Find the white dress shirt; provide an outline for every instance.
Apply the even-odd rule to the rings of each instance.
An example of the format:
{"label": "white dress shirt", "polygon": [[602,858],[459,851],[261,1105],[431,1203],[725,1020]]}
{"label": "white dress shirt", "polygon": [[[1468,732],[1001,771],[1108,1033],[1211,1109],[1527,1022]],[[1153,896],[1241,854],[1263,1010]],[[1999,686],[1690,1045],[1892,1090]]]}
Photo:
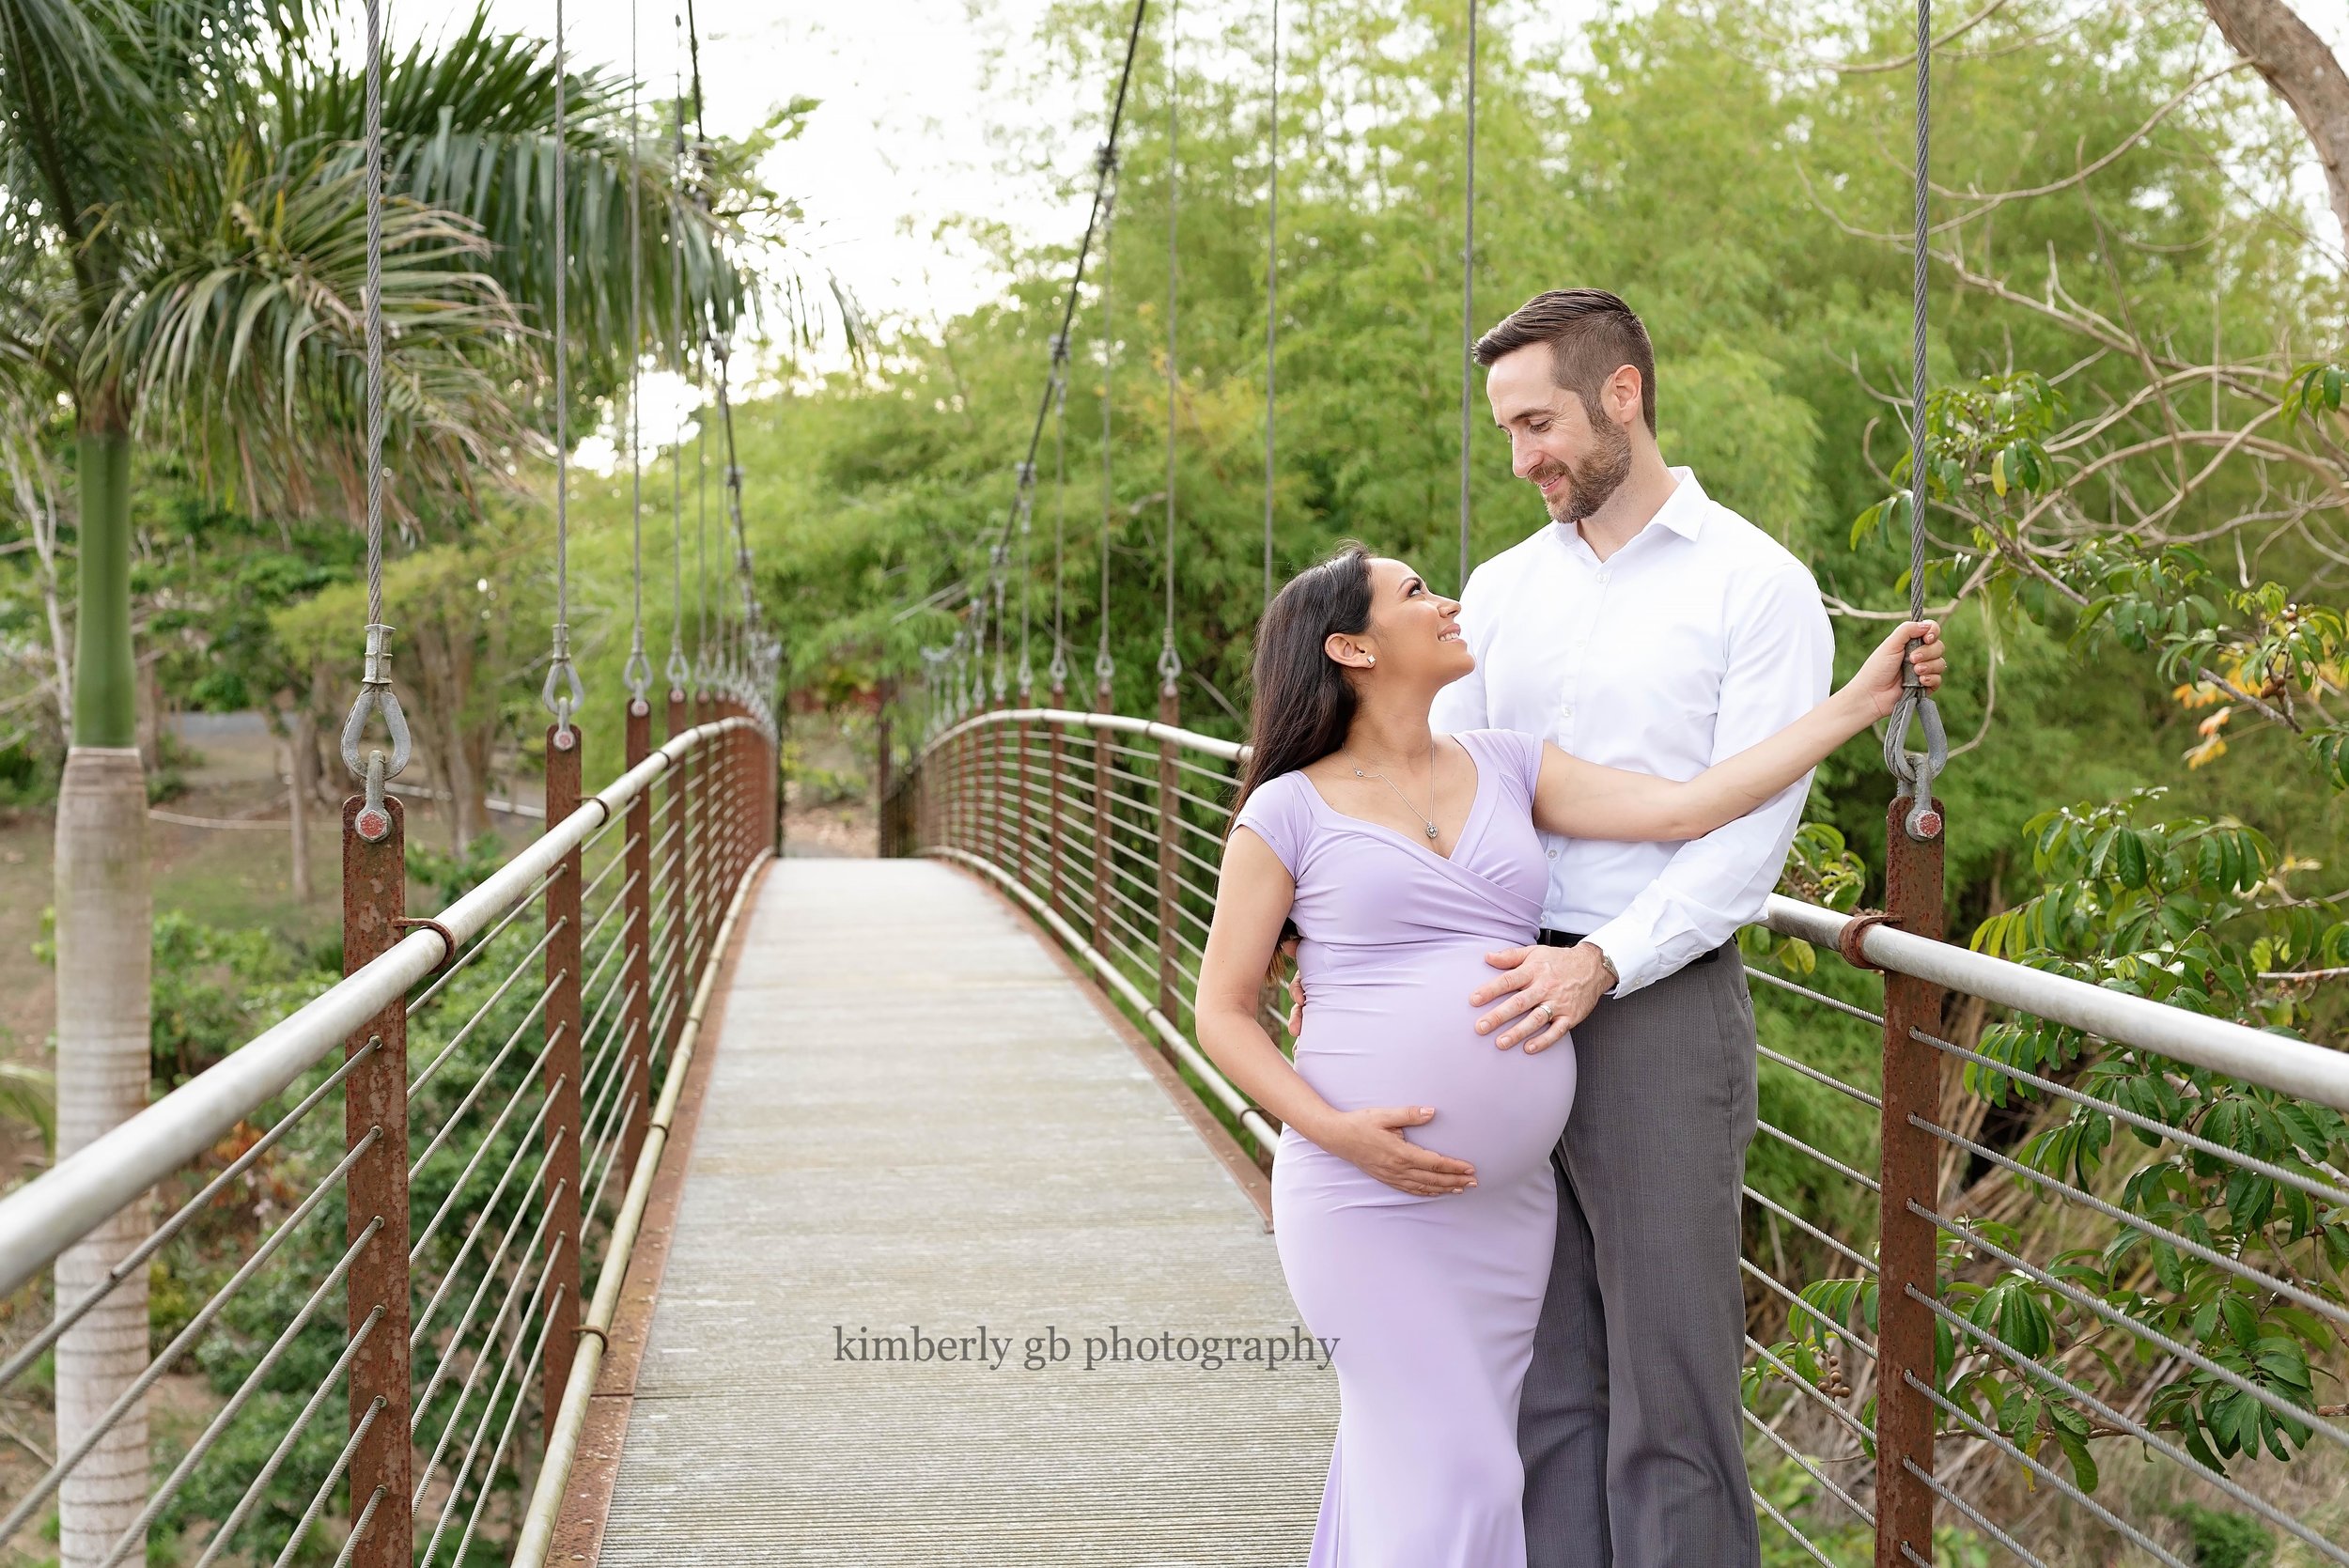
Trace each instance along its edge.
{"label": "white dress shirt", "polygon": [[[1477,669],[1438,694],[1432,721],[1439,733],[1498,726],[1542,737],[1581,759],[1683,781],[1784,726],[1828,695],[1833,650],[1829,625],[1810,569],[1771,536],[1705,495],[1688,468],[1672,468],[1677,486],[1645,529],[1602,563],[1576,526],[1554,522],[1476,567],[1464,590],[1461,620]],[[1693,842],[1638,845],[1542,834],[1550,866],[1543,925],[1585,934],[1612,960],[1620,978],[1611,995],[1625,996],[1673,972],[1760,915],[1797,831],[1811,781],[1808,775],[1748,815]]]}

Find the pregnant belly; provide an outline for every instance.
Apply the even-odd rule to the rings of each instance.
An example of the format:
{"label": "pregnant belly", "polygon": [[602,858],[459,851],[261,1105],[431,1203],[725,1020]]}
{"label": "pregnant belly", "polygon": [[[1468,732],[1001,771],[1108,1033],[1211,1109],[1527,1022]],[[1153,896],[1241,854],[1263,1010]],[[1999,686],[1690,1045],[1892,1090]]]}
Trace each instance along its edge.
{"label": "pregnant belly", "polygon": [[1308,976],[1304,1027],[1293,1058],[1298,1071],[1330,1105],[1345,1111],[1377,1106],[1432,1106],[1435,1116],[1403,1133],[1411,1142],[1474,1164],[1480,1187],[1487,1188],[1542,1168],[1563,1127],[1573,1103],[1577,1067],[1570,1039],[1528,1057],[1520,1048],[1502,1051],[1473,1027],[1484,1009],[1470,1005],[1470,995],[1499,972],[1483,960],[1489,944],[1481,940],[1400,949],[1375,972],[1316,986]]}

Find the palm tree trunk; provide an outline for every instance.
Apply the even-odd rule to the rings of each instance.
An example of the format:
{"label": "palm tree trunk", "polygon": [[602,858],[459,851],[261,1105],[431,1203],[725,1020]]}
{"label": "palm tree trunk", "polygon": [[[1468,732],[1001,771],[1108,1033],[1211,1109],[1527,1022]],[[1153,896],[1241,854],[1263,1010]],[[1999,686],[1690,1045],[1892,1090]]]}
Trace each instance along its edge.
{"label": "palm tree trunk", "polygon": [[[146,782],[137,747],[129,599],[129,437],[121,423],[86,411],[80,446],[80,550],[73,737],[60,786],[54,855],[56,923],[57,1154],[62,1159],[137,1112],[148,1101],[151,895],[146,849]],[[75,1445],[148,1360],[148,1275],[137,1270],[61,1338],[54,1352],[57,1440],[60,1450]],[[59,1489],[60,1568],[86,1568],[101,1560],[144,1507],[148,1483],[147,1415],[143,1404],[111,1430]],[[56,1301],[70,1304],[92,1288],[151,1228],[148,1201],[119,1212],[59,1256],[54,1268]]]}
{"label": "palm tree trunk", "polygon": [[316,767],[316,749],[313,735],[314,722],[307,710],[295,705],[288,713],[288,793],[290,843],[291,893],[297,901],[306,904],[313,893],[307,835],[308,810],[315,781],[309,776]]}

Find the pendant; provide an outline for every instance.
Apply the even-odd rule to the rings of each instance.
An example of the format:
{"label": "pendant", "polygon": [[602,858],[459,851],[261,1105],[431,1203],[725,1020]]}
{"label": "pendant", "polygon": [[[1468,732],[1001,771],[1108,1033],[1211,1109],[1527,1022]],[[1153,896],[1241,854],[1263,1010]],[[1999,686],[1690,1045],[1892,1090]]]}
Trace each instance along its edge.
{"label": "pendant", "polygon": [[1427,837],[1432,841],[1439,837],[1437,826],[1430,824],[1425,829]]}

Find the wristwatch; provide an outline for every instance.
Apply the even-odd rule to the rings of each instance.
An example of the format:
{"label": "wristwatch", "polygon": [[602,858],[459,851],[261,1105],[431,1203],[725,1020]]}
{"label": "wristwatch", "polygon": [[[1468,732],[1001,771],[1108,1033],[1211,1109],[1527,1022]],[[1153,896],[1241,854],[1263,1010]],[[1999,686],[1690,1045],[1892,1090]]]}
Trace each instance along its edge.
{"label": "wristwatch", "polygon": [[1586,943],[1598,955],[1600,962],[1608,976],[1608,984],[1601,994],[1611,991],[1621,981],[1621,974],[1611,958],[1601,949],[1593,944]]}

